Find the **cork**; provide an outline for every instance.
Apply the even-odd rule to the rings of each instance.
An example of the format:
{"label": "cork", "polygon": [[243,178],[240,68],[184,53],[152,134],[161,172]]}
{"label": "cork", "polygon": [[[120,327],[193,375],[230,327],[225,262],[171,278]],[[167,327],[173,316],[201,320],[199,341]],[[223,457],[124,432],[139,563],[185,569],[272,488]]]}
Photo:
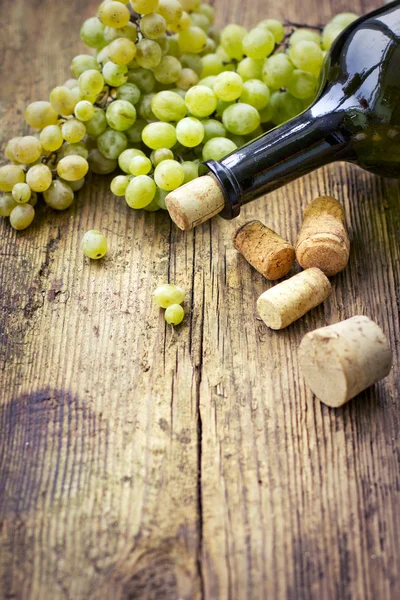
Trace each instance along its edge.
{"label": "cork", "polygon": [[392,364],[392,353],[388,342],[381,328],[366,316],[356,316],[339,323],[310,332],[302,340],[299,350],[299,361],[306,382],[316,397],[327,406],[335,408],[342,406],[357,395],[389,374]]}
{"label": "cork", "polygon": [[267,326],[275,330],[279,330],[288,326],[304,315],[309,311],[325,301],[331,294],[331,286],[329,281],[322,271],[316,268],[310,268],[276,285],[265,292],[260,296],[257,302],[257,308],[260,316]]}
{"label": "cork", "polygon": [[284,277],[290,270],[294,264],[295,256],[295,252],[292,245],[275,232],[267,227],[258,220],[252,220],[242,225],[235,233],[233,239],[233,244],[236,250],[241,253],[248,262],[268,280],[275,280]]}
{"label": "cork", "polygon": [[344,211],[342,205],[334,198],[327,196],[315,198],[308,206],[304,213],[304,221],[296,243],[296,256],[300,265],[304,268],[316,267],[320,269],[328,276],[332,276],[343,270],[349,262],[350,244],[348,233],[346,229]]}
{"label": "cork", "polygon": [[188,230],[208,220],[222,211],[225,205],[225,199],[221,187],[213,176],[207,175],[194,180],[171,192],[165,199],[166,205],[172,219],[179,228],[183,230]]}

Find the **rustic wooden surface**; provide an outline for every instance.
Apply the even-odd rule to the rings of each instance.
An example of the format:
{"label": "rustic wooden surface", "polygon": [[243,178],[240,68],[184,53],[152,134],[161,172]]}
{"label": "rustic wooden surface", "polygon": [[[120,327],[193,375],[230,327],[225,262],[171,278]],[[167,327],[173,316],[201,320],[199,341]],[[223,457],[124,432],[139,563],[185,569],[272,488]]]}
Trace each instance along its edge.
{"label": "rustic wooden surface", "polygon": [[[135,213],[108,192],[109,178],[93,177],[69,210],[59,215],[42,207],[32,228],[17,234],[1,219],[0,262],[0,599],[58,600],[137,599],[382,599],[398,598],[400,579],[399,374],[400,199],[398,183],[374,177],[348,165],[336,165],[311,175],[246,208],[243,216],[258,218],[294,242],[303,208],[317,194],[332,193],[344,203],[353,241],[349,269],[334,279],[334,294],[326,304],[281,333],[271,332],[256,317],[255,302],[269,284],[234,251],[230,238],[237,224],[216,219],[193,232],[183,233],[172,226],[166,214]],[[1,142],[26,130],[21,114],[28,101],[47,98],[50,88],[68,78],[70,59],[84,49],[78,35],[80,23],[95,11],[96,1],[1,0]],[[297,347],[305,331],[358,314],[366,314],[382,325],[396,354],[391,375],[345,407],[334,411],[319,404],[305,386],[297,362]],[[317,23],[350,6],[346,1],[311,0],[265,3],[260,0],[217,0],[218,22],[255,23],[260,17],[275,16]],[[187,289],[186,323],[173,332],[150,302],[154,287],[167,279]],[[111,250],[104,262],[88,263],[78,247],[83,233],[94,226],[107,233]],[[361,12],[377,5],[371,1],[355,0],[351,8]]]}

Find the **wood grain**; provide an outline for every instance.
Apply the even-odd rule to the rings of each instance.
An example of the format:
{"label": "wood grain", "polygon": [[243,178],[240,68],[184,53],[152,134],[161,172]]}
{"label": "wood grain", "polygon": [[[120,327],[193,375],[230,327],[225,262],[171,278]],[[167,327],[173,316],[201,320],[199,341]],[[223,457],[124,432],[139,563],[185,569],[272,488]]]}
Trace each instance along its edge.
{"label": "wood grain", "polygon": [[[271,332],[256,318],[256,298],[270,286],[233,248],[231,240],[237,224],[217,218],[188,233],[179,232],[164,214],[134,212],[109,193],[109,178],[92,177],[69,210],[58,214],[42,206],[32,227],[17,235],[3,219],[0,225],[0,598],[30,600],[171,599],[395,599],[400,585],[399,377],[400,199],[398,183],[374,177],[345,164],[325,168],[247,207],[242,216],[260,220],[294,243],[304,207],[316,195],[332,194],[344,204],[353,242],[349,267],[335,278],[332,299],[283,332]],[[80,23],[95,12],[95,1],[1,0],[1,142],[26,131],[21,112],[29,101],[46,98],[51,88],[68,78],[71,58],[84,50],[78,35]],[[342,409],[331,410],[317,402],[305,386],[298,365],[297,348],[305,332],[359,314],[366,314],[383,326],[395,353],[391,375]],[[249,27],[262,17],[274,16],[319,23],[350,6],[345,1],[311,0],[263,3],[259,0],[222,0],[216,3],[218,24],[237,21]],[[151,293],[157,284],[169,280],[187,289],[187,317],[181,328],[171,330],[151,303]],[[94,226],[107,234],[111,253],[98,264],[83,259],[79,246],[83,233]],[[375,3],[356,0],[351,9],[363,13]]]}

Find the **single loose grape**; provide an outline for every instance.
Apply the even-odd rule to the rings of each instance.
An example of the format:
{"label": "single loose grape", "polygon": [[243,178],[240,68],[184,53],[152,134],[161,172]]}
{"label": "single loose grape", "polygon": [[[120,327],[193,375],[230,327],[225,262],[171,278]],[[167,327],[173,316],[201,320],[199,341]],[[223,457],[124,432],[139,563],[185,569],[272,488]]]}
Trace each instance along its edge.
{"label": "single loose grape", "polygon": [[97,17],[93,17],[84,21],[80,31],[81,38],[86,45],[91,48],[99,49],[103,48],[106,44],[104,37],[104,25]]}
{"label": "single loose grape", "polygon": [[136,45],[136,60],[138,65],[143,68],[148,69],[153,69],[157,67],[160,63],[162,58],[162,51],[160,46],[156,41],[150,40],[144,38]]}
{"label": "single loose grape", "polygon": [[150,156],[150,159],[154,167],[155,167],[163,161],[166,160],[172,160],[174,159],[174,155],[172,151],[170,149],[166,148],[161,148],[159,149],[153,150],[153,151]]}
{"label": "single loose grape", "polygon": [[6,192],[11,192],[15,184],[25,182],[25,175],[23,169],[16,165],[6,165],[1,167],[0,168],[0,190]]}
{"label": "single loose grape", "polygon": [[192,161],[184,161],[181,165],[184,170],[185,175],[184,179],[183,184],[185,184],[195,179],[199,176],[199,165],[196,163]]}
{"label": "single loose grape", "polygon": [[99,231],[95,230],[91,230],[86,232],[82,239],[81,246],[83,252],[88,258],[92,259],[97,260],[101,258],[106,254],[108,246],[106,237]]}
{"label": "single loose grape", "polygon": [[145,127],[142,132],[142,140],[147,146],[153,150],[164,148],[171,148],[176,144],[177,138],[175,127],[169,123],[161,122],[154,122]]}
{"label": "single loose grape", "polygon": [[15,144],[14,151],[14,155],[17,161],[23,164],[30,164],[37,161],[40,157],[42,153],[42,147],[39,140],[32,136],[24,136]]}
{"label": "single loose grape", "polygon": [[301,41],[290,47],[289,56],[293,63],[298,69],[318,75],[323,61],[323,56],[321,48],[314,41]]}
{"label": "single loose grape", "polygon": [[216,110],[217,106],[218,100],[213,90],[205,86],[198,85],[191,88],[187,93],[185,98],[185,102],[188,109],[195,117],[206,117],[212,114]]}
{"label": "single loose grape", "polygon": [[95,70],[100,71],[100,66],[97,59],[91,55],[83,54],[85,55],[77,55],[72,61],[71,65],[71,69],[73,76],[77,79],[79,79],[80,75],[84,72],[88,70]]}
{"label": "single loose grape", "polygon": [[80,156],[76,155],[72,155],[61,159],[57,166],[57,172],[60,177],[67,181],[75,181],[80,179],[86,175],[88,171],[89,167],[87,160]]}
{"label": "single loose grape", "polygon": [[244,103],[240,103],[232,105],[225,110],[223,114],[223,123],[227,130],[232,133],[238,135],[247,135],[253,132],[260,124],[260,117],[258,112],[254,107]]}
{"label": "single loose grape", "polygon": [[34,192],[43,192],[49,188],[52,182],[52,173],[50,169],[47,165],[33,165],[28,171],[26,175],[26,181],[30,187]]}
{"label": "single loose grape", "polygon": [[152,170],[152,165],[151,160],[146,157],[138,156],[133,158],[130,164],[130,173],[135,176],[146,175]]}
{"label": "single loose grape", "polygon": [[26,183],[18,183],[13,187],[12,194],[13,198],[17,204],[22,204],[28,202],[31,196],[31,190],[30,186]]}
{"label": "single loose grape", "polygon": [[18,205],[13,209],[10,215],[10,223],[13,228],[17,230],[23,230],[27,228],[31,224],[33,220],[35,215],[35,211],[33,207],[28,203],[24,204]]}
{"label": "single loose grape", "polygon": [[44,151],[53,152],[59,149],[62,145],[64,141],[59,125],[49,125],[44,128],[40,133],[39,140]]}
{"label": "single loose grape", "polygon": [[[151,104],[151,108],[154,114],[159,120],[167,122],[172,121],[179,121],[186,116],[187,110],[184,99],[177,94],[171,91],[163,91],[156,94],[153,98]],[[188,93],[190,93],[190,89]]]}
{"label": "single loose grape", "polygon": [[5,194],[0,196],[0,216],[5,217],[9,217],[12,211],[17,205],[12,195],[13,194]]}
{"label": "single loose grape", "polygon": [[241,77],[244,82],[248,80],[255,79],[262,79],[262,75],[264,62],[263,60],[255,60],[251,58],[247,57],[238,63],[237,68],[237,72]]}
{"label": "single loose grape", "polygon": [[177,124],[176,129],[176,136],[178,141],[184,146],[190,148],[197,146],[202,142],[205,133],[204,128],[201,122],[197,119],[193,117],[187,117],[182,120]]}
{"label": "single loose grape", "polygon": [[161,308],[165,309],[172,305],[179,305],[183,303],[185,298],[185,294],[184,290],[180,287],[176,285],[172,284],[162,284],[156,288],[156,289],[153,293],[153,299],[157,306]]}
{"label": "single loose grape", "polygon": [[184,311],[183,307],[178,304],[173,304],[168,307],[165,311],[164,317],[166,322],[171,325],[176,326],[182,322],[184,318]]}
{"label": "single loose grape", "polygon": [[116,28],[121,28],[127,25],[130,19],[130,14],[129,9],[120,2],[113,1],[111,0],[100,5],[98,12],[98,15],[103,25]]}
{"label": "single loose grape", "polygon": [[207,35],[200,27],[192,26],[181,32],[178,37],[179,48],[182,53],[190,53],[197,54],[201,53],[204,49],[206,45],[207,41]]}
{"label": "single loose grape", "polygon": [[130,102],[123,100],[116,100],[109,105],[106,112],[106,118],[109,126],[116,131],[124,131],[129,128],[135,123],[137,116],[135,107]]}
{"label": "single loose grape", "polygon": [[241,60],[244,54],[243,50],[243,46],[242,42],[247,33],[246,29],[244,27],[234,24],[232,24],[225,27],[221,32],[221,45],[227,54],[229,58],[237,60]]}
{"label": "single loose grape", "polygon": [[159,7],[159,0],[130,0],[132,7],[137,13],[145,15],[152,13],[157,11]]}
{"label": "single loose grape", "polygon": [[97,138],[98,149],[106,158],[111,159],[118,159],[119,155],[127,148],[128,142],[126,135],[122,132],[112,129],[108,129]]}
{"label": "single loose grape", "polygon": [[239,98],[242,92],[243,88],[243,82],[241,78],[237,73],[229,72],[225,72],[218,75],[213,89],[216,96],[220,99],[226,102],[231,102]]}
{"label": "single loose grape", "polygon": [[97,137],[103,133],[107,128],[107,122],[105,114],[103,110],[98,107],[94,107],[94,113],[93,117],[89,121],[85,123],[86,127],[86,131],[89,136]]}
{"label": "single loose grape", "polygon": [[127,187],[125,195],[127,204],[132,208],[137,209],[143,208],[152,202],[156,193],[156,185],[152,178],[146,175],[141,175],[132,179]]}
{"label": "single loose grape", "polygon": [[243,51],[247,56],[256,60],[260,60],[265,58],[271,54],[275,46],[275,39],[273,34],[267,28],[254,28],[242,40]]}
{"label": "single loose grape", "polygon": [[183,169],[177,161],[173,160],[164,160],[156,168],[154,174],[154,179],[157,185],[162,189],[167,191],[171,191],[181,186],[184,180],[185,174]]}
{"label": "single loose grape", "polygon": [[111,182],[110,188],[112,193],[117,196],[120,197],[125,196],[126,190],[128,186],[130,181],[128,177],[123,175],[119,175],[114,178]]}
{"label": "single loose grape", "polygon": [[61,128],[61,132],[63,136],[64,140],[70,143],[76,143],[80,141],[85,137],[86,133],[86,127],[82,122],[77,119],[70,119],[63,123]]}
{"label": "single loose grape", "polygon": [[154,70],[154,75],[157,81],[161,83],[166,85],[174,83],[178,80],[182,72],[182,66],[179,60],[172,56],[167,55],[162,58],[160,63]]}
{"label": "single loose grape", "polygon": [[275,42],[276,44],[280,44],[284,38],[285,32],[283,24],[279,20],[273,19],[267,19],[260,22],[257,26],[259,28],[265,28],[269,30],[274,36]]}
{"label": "single loose grape", "polygon": [[215,119],[207,119],[202,121],[203,126],[205,133],[203,140],[204,145],[211,139],[217,137],[226,137],[227,133],[225,128],[223,124]]}
{"label": "single loose grape", "polygon": [[167,29],[167,25],[165,20],[159,13],[153,12],[142,17],[140,25],[142,34],[147,38],[152,40],[156,40],[164,35]]}
{"label": "single loose grape", "polygon": [[130,174],[130,164],[133,158],[140,156],[145,157],[145,154],[141,150],[130,148],[123,151],[118,158],[118,162],[120,169],[126,173]]}
{"label": "single loose grape", "polygon": [[111,61],[109,61],[104,64],[102,71],[102,74],[105,82],[109,85],[114,87],[118,87],[126,83],[128,79],[128,67],[125,65],[117,65]]}
{"label": "single loose grape", "polygon": [[217,137],[211,139],[205,144],[203,149],[202,156],[204,161],[213,160],[219,161],[220,160],[232,152],[237,149],[236,144],[231,140],[224,137]]}
{"label": "single loose grape", "polygon": [[121,65],[127,65],[132,61],[136,54],[136,46],[134,42],[128,39],[124,38],[119,38],[110,43],[107,49],[108,53],[109,59],[116,64]]}
{"label": "single loose grape", "polygon": [[72,203],[74,199],[74,193],[70,186],[66,182],[55,179],[51,184],[49,188],[43,193],[43,197],[46,203],[52,208],[56,210],[64,210],[68,208]]}
{"label": "single loose grape", "polygon": [[261,81],[257,79],[252,79],[254,80],[249,80],[243,84],[243,89],[240,97],[240,101],[255,107],[257,110],[261,110],[265,108],[269,101],[270,97],[270,93],[269,89],[266,84]]}
{"label": "single loose grape", "polygon": [[269,88],[274,89],[279,89],[286,86],[292,75],[294,67],[289,57],[283,53],[279,53],[270,57],[265,61],[262,72],[262,78]]}
{"label": "single loose grape", "polygon": [[95,107],[90,102],[86,100],[79,101],[76,106],[74,112],[76,117],[81,121],[85,122],[89,121],[93,118],[95,111]]}
{"label": "single loose grape", "polygon": [[32,127],[36,129],[42,129],[47,126],[57,124],[58,118],[58,113],[54,109],[50,103],[45,101],[37,101],[28,105],[24,113],[24,117],[27,123]]}
{"label": "single loose grape", "polygon": [[186,91],[199,83],[199,77],[193,69],[187,68],[182,69],[179,77],[176,82],[176,86],[182,90]]}

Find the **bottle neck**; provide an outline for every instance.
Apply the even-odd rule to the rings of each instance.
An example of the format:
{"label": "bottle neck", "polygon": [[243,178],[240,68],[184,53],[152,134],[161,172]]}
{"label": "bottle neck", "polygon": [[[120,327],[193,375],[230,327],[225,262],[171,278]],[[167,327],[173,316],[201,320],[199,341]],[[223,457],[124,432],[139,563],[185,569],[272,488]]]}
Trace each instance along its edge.
{"label": "bottle neck", "polygon": [[219,182],[224,192],[226,200],[225,206],[220,215],[231,220],[239,215],[241,206],[290,182],[320,167],[336,160],[349,160],[349,139],[342,131],[342,116],[337,113],[318,115],[317,104],[297,117],[260,137],[218,162],[209,161],[205,164]]}

